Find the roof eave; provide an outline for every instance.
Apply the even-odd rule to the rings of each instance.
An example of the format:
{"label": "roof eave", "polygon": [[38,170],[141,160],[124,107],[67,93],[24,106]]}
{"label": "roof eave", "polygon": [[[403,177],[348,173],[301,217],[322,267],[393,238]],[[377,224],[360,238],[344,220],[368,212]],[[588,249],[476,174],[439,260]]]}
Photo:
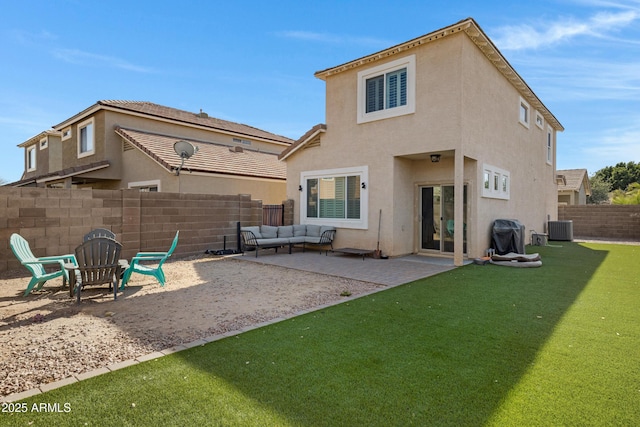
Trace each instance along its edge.
{"label": "roof eave", "polygon": [[327,128],[325,124],[319,124],[315,126],[304,135],[287,149],[282,152],[277,158],[282,161],[285,160],[294,153],[296,152],[310,141],[314,140],[320,133],[325,133]]}

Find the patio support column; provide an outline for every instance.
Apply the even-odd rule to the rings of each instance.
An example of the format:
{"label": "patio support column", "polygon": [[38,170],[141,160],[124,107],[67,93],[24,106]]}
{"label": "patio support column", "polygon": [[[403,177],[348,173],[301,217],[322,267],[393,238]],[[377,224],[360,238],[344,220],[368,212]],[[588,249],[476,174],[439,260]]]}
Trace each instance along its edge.
{"label": "patio support column", "polygon": [[463,244],[464,222],[464,157],[461,149],[456,149],[454,157],[454,204],[455,208],[454,217],[454,266],[463,266],[464,242]]}

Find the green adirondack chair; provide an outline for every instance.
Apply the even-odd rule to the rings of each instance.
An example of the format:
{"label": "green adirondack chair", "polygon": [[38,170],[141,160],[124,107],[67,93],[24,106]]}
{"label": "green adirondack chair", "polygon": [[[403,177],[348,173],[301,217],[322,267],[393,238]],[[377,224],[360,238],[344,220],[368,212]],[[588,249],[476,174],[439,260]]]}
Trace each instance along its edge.
{"label": "green adirondack chair", "polygon": [[[171,256],[177,245],[178,241],[179,231],[177,231],[171,246],[168,252],[139,252],[133,257],[129,266],[124,273],[121,283],[120,289],[123,290],[129,279],[132,273],[137,273],[152,276],[157,279],[161,286],[164,286],[165,282],[165,276],[162,267],[163,263]],[[140,263],[147,261],[157,261],[159,264],[151,266]]]}
{"label": "green adirondack chair", "polygon": [[[72,263],[77,266],[76,257],[72,254],[58,256],[40,257],[36,257],[32,252],[28,243],[23,237],[15,233],[10,238],[10,246],[17,259],[31,272],[32,278],[28,285],[24,294],[26,297],[34,288],[37,290],[41,289],[45,282],[54,278],[63,276],[63,287],[69,280],[68,272],[64,267],[65,263]],[[56,270],[52,272],[47,272],[43,266],[49,264],[58,264],[61,270]]]}

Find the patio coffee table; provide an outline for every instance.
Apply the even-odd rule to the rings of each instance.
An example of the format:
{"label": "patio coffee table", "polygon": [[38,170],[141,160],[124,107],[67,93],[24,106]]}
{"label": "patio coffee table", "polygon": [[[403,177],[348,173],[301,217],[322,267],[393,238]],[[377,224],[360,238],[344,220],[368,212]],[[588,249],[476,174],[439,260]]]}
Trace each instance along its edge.
{"label": "patio coffee table", "polygon": [[348,248],[340,248],[338,249],[333,249],[333,252],[337,252],[346,254],[357,255],[362,256],[363,262],[364,260],[366,255],[372,254],[375,251],[366,249]]}

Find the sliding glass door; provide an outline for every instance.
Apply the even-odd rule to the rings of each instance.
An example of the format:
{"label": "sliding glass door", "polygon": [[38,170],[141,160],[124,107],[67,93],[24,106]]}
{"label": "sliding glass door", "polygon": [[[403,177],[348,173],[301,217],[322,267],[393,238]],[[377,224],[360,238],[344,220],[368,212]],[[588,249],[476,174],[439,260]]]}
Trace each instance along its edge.
{"label": "sliding glass door", "polygon": [[[454,187],[451,185],[438,185],[434,186],[425,186],[420,188],[421,203],[420,204],[421,225],[420,236],[420,250],[437,251],[444,253],[452,253],[454,249],[454,214],[455,210],[454,195]],[[465,184],[463,198],[463,215],[464,219],[463,230],[463,242],[464,246],[463,250],[466,254],[466,232],[467,188]]]}

